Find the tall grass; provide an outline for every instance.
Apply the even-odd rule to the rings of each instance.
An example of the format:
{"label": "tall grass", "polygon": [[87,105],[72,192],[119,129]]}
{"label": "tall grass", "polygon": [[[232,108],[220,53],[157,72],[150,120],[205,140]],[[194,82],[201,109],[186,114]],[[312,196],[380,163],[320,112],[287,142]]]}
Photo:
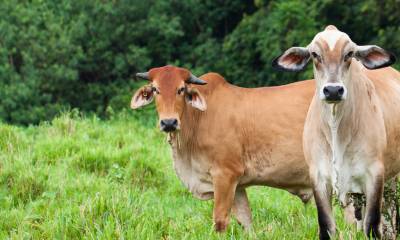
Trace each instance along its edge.
{"label": "tall grass", "polygon": [[[249,193],[254,222],[251,232],[245,232],[233,219],[225,235],[213,232],[212,213],[212,201],[206,202],[194,199],[178,180],[172,167],[170,152],[165,136],[156,129],[154,117],[149,117],[146,111],[138,113],[146,116],[146,120],[127,114],[113,115],[106,122],[95,117],[82,117],[75,113],[64,114],[49,123],[23,128],[0,123],[0,239],[205,239],[312,239],[317,237],[317,221],[315,208],[312,203],[305,207],[298,199],[283,191],[262,187],[251,187]],[[338,237],[363,239],[362,234],[356,232],[354,228],[345,224],[341,212],[337,206],[335,210],[338,226]]]}

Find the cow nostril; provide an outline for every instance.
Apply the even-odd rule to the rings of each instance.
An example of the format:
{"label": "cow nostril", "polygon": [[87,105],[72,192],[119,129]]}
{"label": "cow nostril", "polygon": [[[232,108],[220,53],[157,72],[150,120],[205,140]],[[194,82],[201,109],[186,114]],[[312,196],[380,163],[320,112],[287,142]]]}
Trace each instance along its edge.
{"label": "cow nostril", "polygon": [[166,124],[165,120],[161,120],[160,122],[160,126],[165,126]]}
{"label": "cow nostril", "polygon": [[178,120],[177,119],[173,119],[172,124],[172,125],[176,126],[178,124]]}
{"label": "cow nostril", "polygon": [[343,96],[344,92],[344,88],[342,87],[341,86],[338,90],[338,92],[339,96]]}
{"label": "cow nostril", "polygon": [[329,90],[325,87],[323,88],[323,92],[325,96],[329,96],[330,94]]}

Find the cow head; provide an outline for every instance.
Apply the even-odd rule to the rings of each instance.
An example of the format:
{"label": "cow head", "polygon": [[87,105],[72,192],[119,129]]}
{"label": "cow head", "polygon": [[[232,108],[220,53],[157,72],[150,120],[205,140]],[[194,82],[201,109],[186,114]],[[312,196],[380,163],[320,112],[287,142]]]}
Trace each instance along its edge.
{"label": "cow head", "polygon": [[207,83],[203,80],[198,78],[185,69],[172,66],[163,66],[165,67],[153,68],[149,72],[141,73],[137,73],[136,76],[149,81],[149,84],[144,86],[137,91],[132,98],[131,103],[131,108],[136,109],[150,103],[155,99],[157,111],[159,116],[159,125],[161,130],[167,132],[172,132],[180,128],[180,118],[186,103],[202,111],[206,110],[206,104],[205,100],[198,90],[192,85],[203,85]]}
{"label": "cow head", "polygon": [[347,95],[347,88],[350,78],[350,67],[353,61],[358,60],[368,69],[376,69],[388,66],[395,62],[395,58],[393,54],[375,45],[359,46],[352,41],[347,34],[340,31],[334,26],[331,25],[326,27],[324,31],[318,33],[307,47],[293,47],[287,50],[273,61],[273,67],[286,71],[290,71],[295,72],[303,70],[311,59],[313,63],[314,77],[316,81],[317,89],[320,99],[327,103],[337,103],[345,99]]}

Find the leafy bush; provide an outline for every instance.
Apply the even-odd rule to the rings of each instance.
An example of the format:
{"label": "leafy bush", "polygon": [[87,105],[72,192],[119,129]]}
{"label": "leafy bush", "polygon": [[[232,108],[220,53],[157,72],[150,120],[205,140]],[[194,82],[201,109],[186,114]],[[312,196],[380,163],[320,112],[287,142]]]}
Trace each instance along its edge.
{"label": "leafy bush", "polygon": [[400,49],[400,5],[397,0],[380,1],[376,0],[349,1],[316,0],[260,0],[248,1],[236,0],[226,1],[204,0],[151,0],[147,1],[133,0],[109,1],[95,0],[91,1],[67,0],[48,1],[43,0],[31,1],[10,0],[0,4],[0,117],[3,121],[20,124],[29,124],[52,119],[59,111],[77,108],[85,112],[92,112],[104,117],[113,112],[129,108],[129,98],[135,86],[134,73],[154,67],[173,64],[189,68],[198,75],[211,71],[222,73],[230,82],[244,86],[279,85],[311,77],[310,71],[298,74],[277,73],[270,66],[271,60],[285,49],[294,45],[307,45],[315,34],[329,24],[335,24],[340,29],[349,33],[356,42],[362,44],[378,44],[399,54]]}

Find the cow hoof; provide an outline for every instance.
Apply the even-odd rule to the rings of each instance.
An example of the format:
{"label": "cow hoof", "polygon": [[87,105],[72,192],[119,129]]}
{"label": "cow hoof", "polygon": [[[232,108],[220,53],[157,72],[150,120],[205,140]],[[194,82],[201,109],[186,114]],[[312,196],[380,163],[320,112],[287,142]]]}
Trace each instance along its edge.
{"label": "cow hoof", "polygon": [[251,229],[251,224],[240,224],[245,231],[249,232]]}
{"label": "cow hoof", "polygon": [[215,231],[219,232],[222,233],[220,232],[225,232],[228,224],[228,222],[223,220],[219,220],[215,221]]}

